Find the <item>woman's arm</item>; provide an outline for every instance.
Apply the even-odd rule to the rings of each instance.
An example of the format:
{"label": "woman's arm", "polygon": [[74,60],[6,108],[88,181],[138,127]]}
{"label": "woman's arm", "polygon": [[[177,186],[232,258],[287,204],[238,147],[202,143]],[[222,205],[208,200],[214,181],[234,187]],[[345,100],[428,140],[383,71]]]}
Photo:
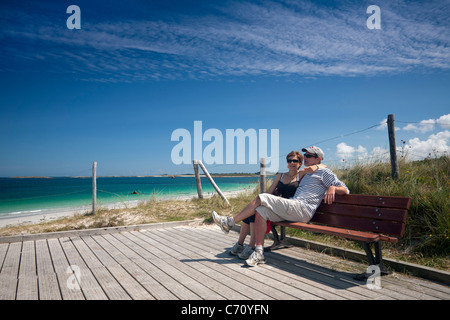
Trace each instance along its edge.
{"label": "woman's arm", "polygon": [[308,173],[312,173],[317,170],[321,168],[327,168],[327,166],[323,164],[316,164],[318,165],[314,165],[306,167],[299,171],[299,181]]}
{"label": "woman's arm", "polygon": [[281,174],[277,174],[277,175],[274,180],[272,184],[266,192],[270,194],[274,194],[275,191],[280,180],[281,176]]}

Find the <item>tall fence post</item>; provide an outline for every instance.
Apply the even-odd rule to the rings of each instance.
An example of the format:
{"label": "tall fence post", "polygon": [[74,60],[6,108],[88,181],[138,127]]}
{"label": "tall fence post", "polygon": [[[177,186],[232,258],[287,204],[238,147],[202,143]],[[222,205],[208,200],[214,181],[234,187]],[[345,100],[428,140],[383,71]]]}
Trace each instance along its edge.
{"label": "tall fence post", "polygon": [[97,191],[96,174],[97,162],[93,162],[92,171],[92,214],[95,215],[96,213],[96,209]]}
{"label": "tall fence post", "polygon": [[198,195],[199,199],[203,199],[203,195],[202,191],[201,182],[200,176],[198,168],[198,164],[197,160],[193,160],[193,164],[194,168],[195,178],[197,190]]}
{"label": "tall fence post", "polygon": [[395,125],[394,114],[389,114],[387,120],[388,132],[389,138],[390,152],[391,166],[392,176],[395,180],[399,178],[399,165],[397,159],[396,145],[395,136]]}
{"label": "tall fence post", "polygon": [[221,191],[214,181],[205,167],[201,161],[202,160],[196,160],[198,164],[202,169],[205,174],[214,188],[225,202],[230,206],[232,206],[231,205],[225,196]]}
{"label": "tall fence post", "polygon": [[260,193],[264,193],[266,188],[266,158],[260,158]]}

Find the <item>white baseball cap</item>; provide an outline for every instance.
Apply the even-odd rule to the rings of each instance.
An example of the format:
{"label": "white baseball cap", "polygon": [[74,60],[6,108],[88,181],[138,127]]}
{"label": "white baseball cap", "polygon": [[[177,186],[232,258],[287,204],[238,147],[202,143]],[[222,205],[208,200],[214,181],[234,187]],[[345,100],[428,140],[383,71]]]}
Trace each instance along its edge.
{"label": "white baseball cap", "polygon": [[314,146],[309,146],[311,147],[304,148],[303,147],[302,152],[308,152],[312,154],[315,154],[323,160],[324,158],[324,154],[322,150],[318,147]]}

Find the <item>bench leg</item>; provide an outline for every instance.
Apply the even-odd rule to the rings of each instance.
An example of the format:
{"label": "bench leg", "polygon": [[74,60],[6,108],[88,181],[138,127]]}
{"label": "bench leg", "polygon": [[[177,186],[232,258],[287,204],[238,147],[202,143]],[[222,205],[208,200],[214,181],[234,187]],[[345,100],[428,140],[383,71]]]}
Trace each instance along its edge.
{"label": "bench leg", "polygon": [[280,231],[281,235],[279,236],[275,225],[271,225],[271,229],[273,236],[273,241],[274,241],[272,245],[263,249],[267,252],[279,249],[284,248],[292,247],[293,246],[286,241],[285,228],[284,226],[280,226]]}
{"label": "bench leg", "polygon": [[381,241],[377,241],[374,245],[376,254],[376,262],[378,265],[383,276],[384,275],[388,275],[393,273],[389,270],[387,268],[384,264],[383,262],[382,255],[382,247],[381,249],[382,244]]}
{"label": "bench leg", "polygon": [[[382,252],[381,241],[376,241],[378,242],[374,242],[375,257],[373,254],[372,250],[370,246],[371,243],[369,243],[363,242],[362,244],[365,251],[368,259],[369,265],[375,265],[379,267],[381,275],[388,275],[392,273],[391,271],[387,269],[383,262],[382,256]],[[367,273],[363,273],[363,274],[356,275],[354,278],[357,280],[362,280],[366,279],[372,275],[372,274]]]}

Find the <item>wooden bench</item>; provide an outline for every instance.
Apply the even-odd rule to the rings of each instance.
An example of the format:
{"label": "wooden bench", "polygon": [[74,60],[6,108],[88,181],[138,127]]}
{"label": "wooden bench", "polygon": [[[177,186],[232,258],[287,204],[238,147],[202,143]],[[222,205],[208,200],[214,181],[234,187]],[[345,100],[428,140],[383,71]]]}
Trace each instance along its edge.
{"label": "wooden bench", "polygon": [[[405,197],[382,196],[368,195],[352,195],[336,196],[333,204],[328,205],[323,202],[319,207],[309,223],[291,222],[286,221],[278,222],[272,222],[271,227],[274,239],[274,244],[264,250],[270,251],[284,247],[291,246],[286,240],[285,233],[285,227],[289,227],[299,229],[341,237],[361,242],[368,259],[369,265],[378,265],[382,275],[390,273],[384,265],[382,258],[382,241],[396,243],[400,237],[404,234],[407,215],[410,204],[412,199]],[[371,275],[364,274],[354,277],[360,280]],[[279,237],[275,225],[281,226],[281,237]],[[372,244],[374,245],[375,257],[370,246]]]}

